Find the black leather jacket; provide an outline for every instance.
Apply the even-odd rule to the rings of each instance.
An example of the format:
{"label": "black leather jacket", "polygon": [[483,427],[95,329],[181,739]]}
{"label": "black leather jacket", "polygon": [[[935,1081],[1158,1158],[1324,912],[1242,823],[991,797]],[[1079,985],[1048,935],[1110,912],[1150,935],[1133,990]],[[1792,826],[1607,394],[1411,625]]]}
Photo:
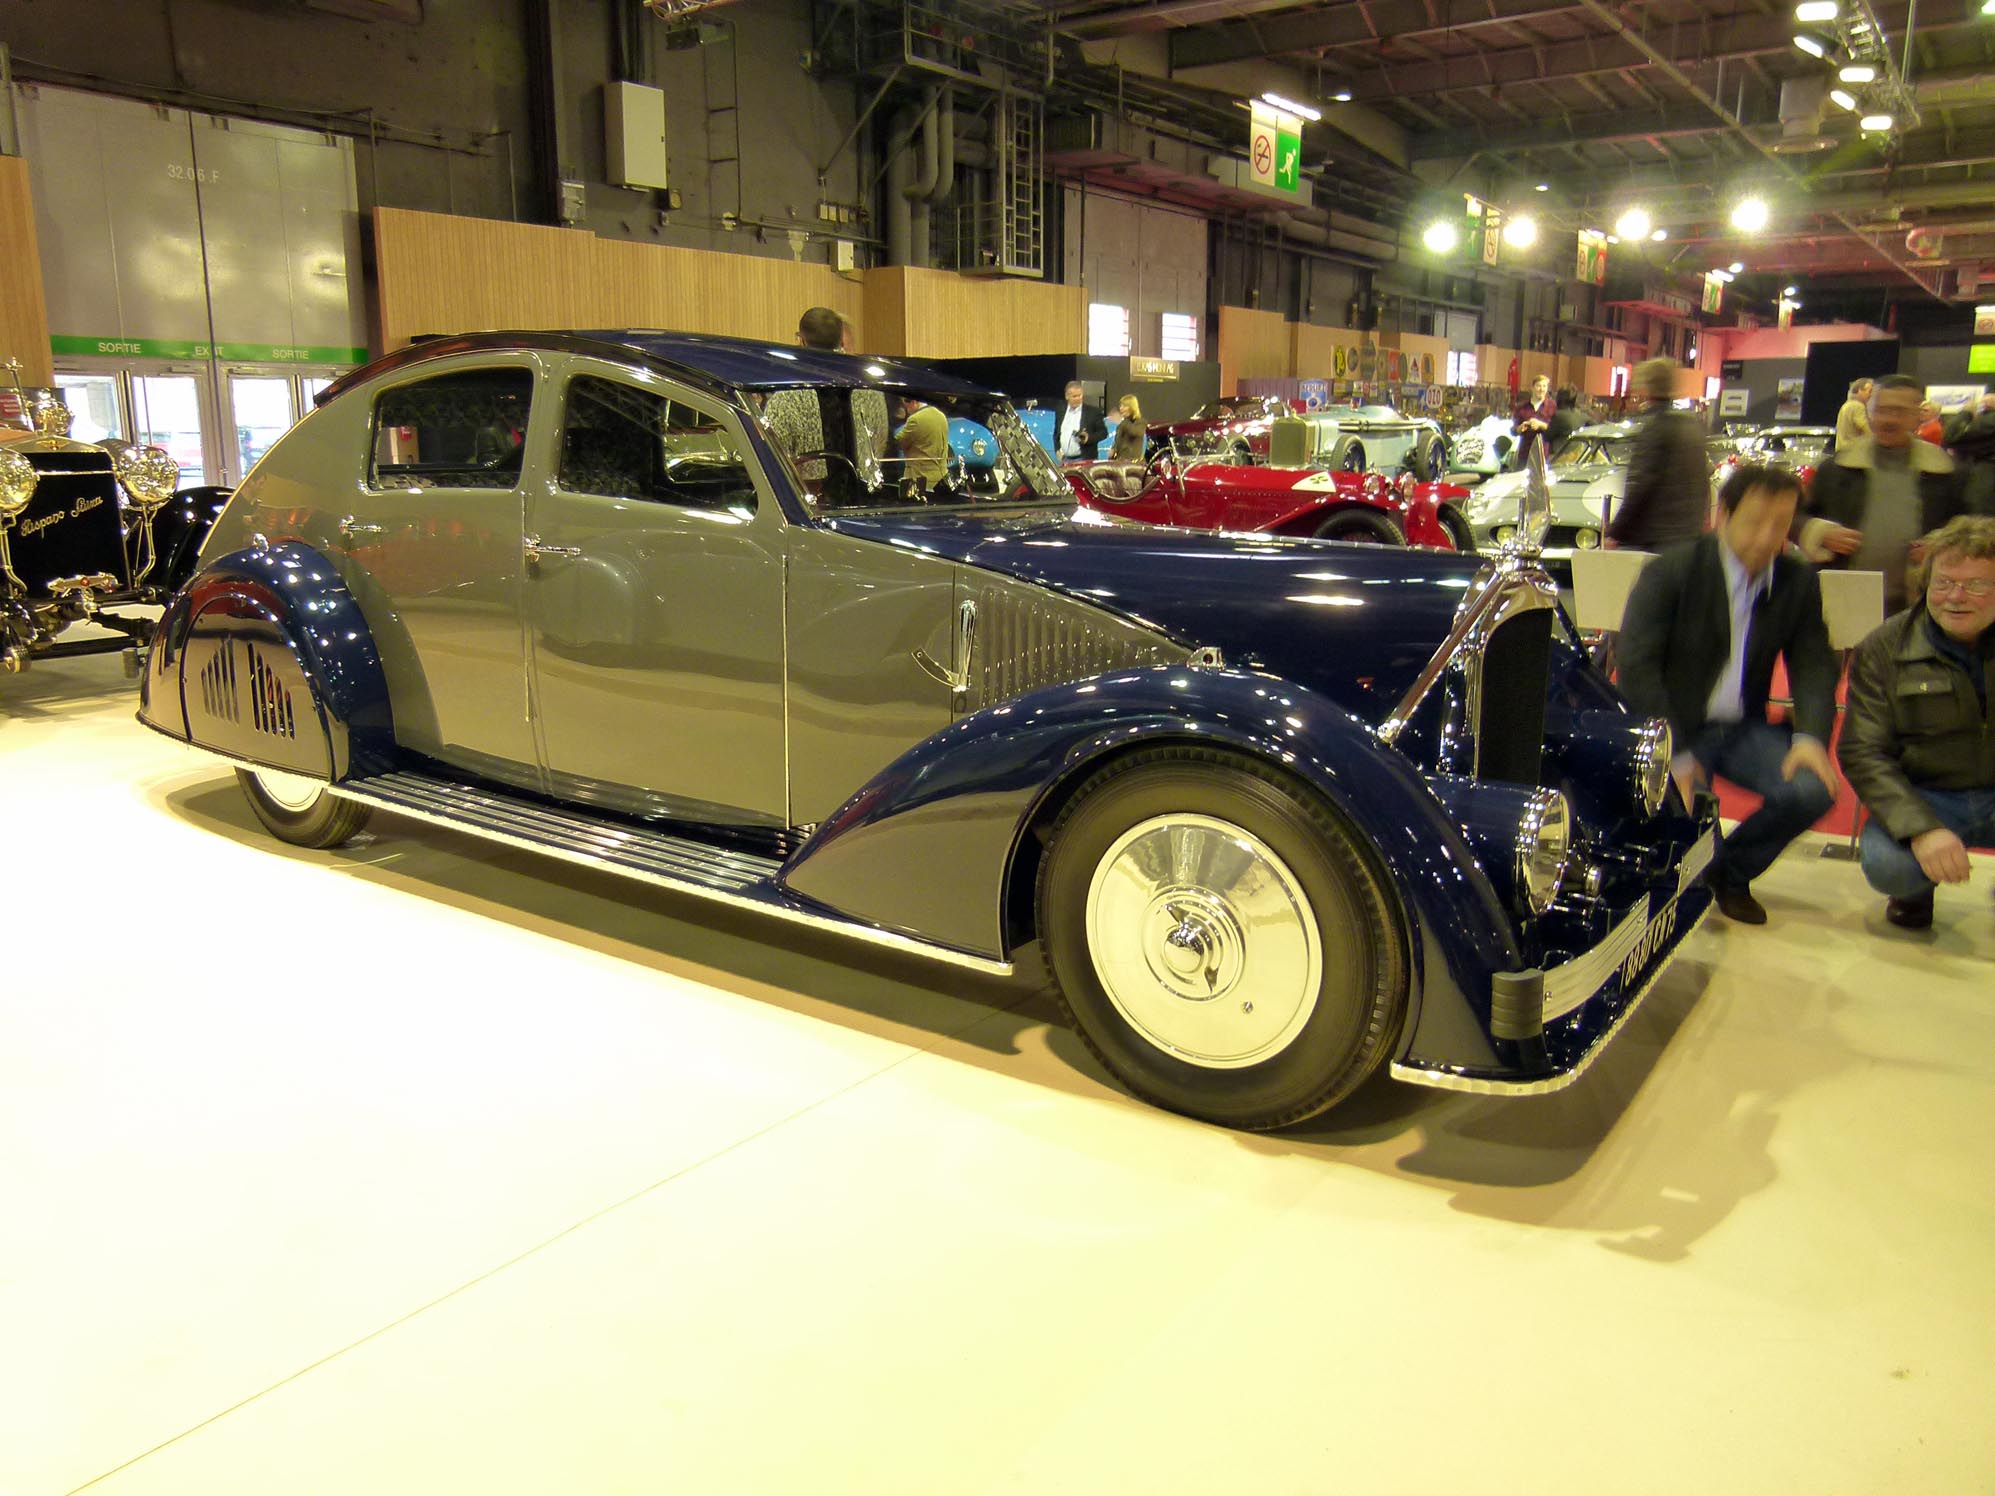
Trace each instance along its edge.
{"label": "black leather jacket", "polygon": [[[1983,697],[1960,664],[1937,649],[1927,629],[1927,611],[1922,601],[1886,620],[1861,642],[1852,667],[1846,718],[1837,754],[1845,777],[1876,820],[1894,838],[1904,841],[1943,824],[1922,795],[1921,789],[1959,790],[1995,788],[1995,690]],[[1991,687],[1991,641],[1984,635],[1980,654],[1985,688]]]}

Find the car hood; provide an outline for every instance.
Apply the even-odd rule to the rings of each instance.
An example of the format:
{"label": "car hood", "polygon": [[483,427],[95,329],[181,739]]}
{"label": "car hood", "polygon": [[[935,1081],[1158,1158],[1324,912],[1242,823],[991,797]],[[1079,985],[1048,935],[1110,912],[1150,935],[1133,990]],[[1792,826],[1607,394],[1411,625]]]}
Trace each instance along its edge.
{"label": "car hood", "polygon": [[826,521],[833,530],[939,556],[1072,595],[1166,633],[1189,647],[1217,647],[1231,666],[1262,668],[1328,695],[1368,722],[1377,722],[1395,704],[1447,636],[1465,590],[1483,562],[1445,552],[1300,540],[1277,536],[1201,532],[1109,522],[1089,511],[1039,508],[842,516]]}

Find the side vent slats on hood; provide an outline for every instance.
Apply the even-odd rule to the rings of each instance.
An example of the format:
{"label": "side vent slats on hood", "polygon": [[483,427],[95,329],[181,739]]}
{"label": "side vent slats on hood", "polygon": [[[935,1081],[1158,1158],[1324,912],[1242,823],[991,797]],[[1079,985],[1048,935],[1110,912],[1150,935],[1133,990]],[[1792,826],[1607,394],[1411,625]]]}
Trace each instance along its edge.
{"label": "side vent slats on hood", "polygon": [[1113,669],[1174,663],[1188,658],[1185,650],[1147,630],[1080,603],[1026,590],[1000,586],[980,588],[975,593],[978,609],[973,700],[966,704],[966,711],[997,704],[1041,687],[1087,678]]}

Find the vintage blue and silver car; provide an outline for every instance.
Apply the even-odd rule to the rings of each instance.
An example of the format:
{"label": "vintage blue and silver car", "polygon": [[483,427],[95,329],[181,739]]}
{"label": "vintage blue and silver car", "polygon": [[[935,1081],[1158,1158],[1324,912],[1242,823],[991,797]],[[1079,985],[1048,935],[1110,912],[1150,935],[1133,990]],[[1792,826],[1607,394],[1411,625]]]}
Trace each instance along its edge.
{"label": "vintage blue and silver car", "polygon": [[[167,607],[143,674],[142,721],[232,762],[257,817],[286,842],[331,847],[383,810],[985,973],[1043,956],[1075,1029],[1128,1089],[1162,1106],[1238,1128],[1275,1128],[1323,1111],[1383,1065],[1403,1080],[1489,1093],[1554,1090],[1573,1080],[1619,1028],[1704,912],[1712,822],[1675,798],[1666,725],[1638,719],[1588,662],[1527,546],[1493,558],[1116,524],[1083,511],[1003,398],[912,365],[688,334],[485,334],[427,341],[347,376],[258,464],[220,517],[191,579]],[[898,469],[878,430],[912,396],[993,432],[1014,480],[996,494]]]}

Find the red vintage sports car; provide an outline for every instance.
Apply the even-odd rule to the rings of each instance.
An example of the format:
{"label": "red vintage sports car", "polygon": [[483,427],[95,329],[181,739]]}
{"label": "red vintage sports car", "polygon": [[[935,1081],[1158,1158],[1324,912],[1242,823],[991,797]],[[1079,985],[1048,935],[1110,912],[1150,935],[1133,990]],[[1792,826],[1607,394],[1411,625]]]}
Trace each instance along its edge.
{"label": "red vintage sports car", "polygon": [[1154,450],[1174,442],[1188,455],[1218,454],[1230,451],[1241,460],[1257,457],[1265,461],[1269,448],[1271,423],[1278,417],[1296,414],[1287,400],[1265,396],[1238,396],[1206,404],[1190,418],[1178,422],[1150,425],[1146,432],[1149,447]]}
{"label": "red vintage sports car", "polygon": [[1063,470],[1083,506],[1117,519],[1203,530],[1249,531],[1467,551],[1469,530],[1458,509],[1470,490],[1441,482],[1416,483],[1405,477],[1398,483],[1379,474],[1250,466],[1215,461],[1179,467],[1167,459],[1144,466],[1107,462],[1073,465]]}

